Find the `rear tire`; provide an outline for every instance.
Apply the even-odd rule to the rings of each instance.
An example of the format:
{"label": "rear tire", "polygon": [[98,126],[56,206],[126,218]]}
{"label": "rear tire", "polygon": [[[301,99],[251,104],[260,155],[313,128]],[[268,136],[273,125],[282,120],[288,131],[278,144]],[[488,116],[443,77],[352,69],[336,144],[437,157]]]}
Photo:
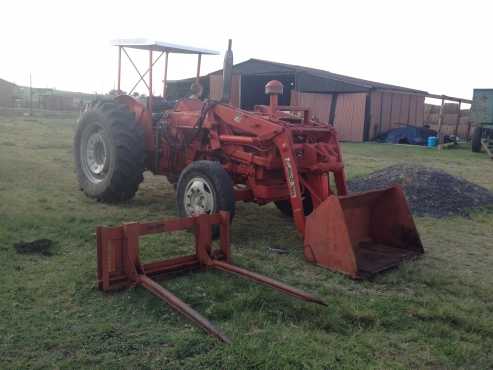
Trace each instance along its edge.
{"label": "rear tire", "polygon": [[143,180],[143,174],[145,163],[145,145],[143,128],[135,122],[134,114],[130,112],[126,106],[109,99],[101,99],[92,103],[80,117],[74,141],[74,160],[80,189],[89,197],[105,202],[114,202],[130,200],[135,194],[139,185]]}
{"label": "rear tire", "polygon": [[477,153],[481,152],[481,148],[482,146],[481,142],[483,130],[481,127],[476,127],[473,131],[471,143],[472,145],[472,151]]}
{"label": "rear tire", "polygon": [[[177,209],[179,217],[188,217],[199,214],[213,214],[222,211],[226,211],[230,213],[230,220],[233,219],[235,212],[235,199],[232,179],[220,163],[206,160],[194,161],[186,167],[180,175],[177,186]],[[213,238],[219,237],[219,225],[214,225],[213,230]]]}

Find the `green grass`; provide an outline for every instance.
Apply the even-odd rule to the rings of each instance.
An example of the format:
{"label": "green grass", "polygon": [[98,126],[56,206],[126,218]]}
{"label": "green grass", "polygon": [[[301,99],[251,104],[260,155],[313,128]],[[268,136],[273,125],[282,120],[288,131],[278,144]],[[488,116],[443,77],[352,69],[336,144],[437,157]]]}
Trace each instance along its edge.
{"label": "green grass", "polygon": [[[152,220],[175,215],[174,191],[162,177],[147,176],[135,199],[125,204],[107,205],[91,201],[78,191],[72,166],[71,147],[75,118],[4,118],[0,123],[0,368],[167,368],[172,369],[211,368],[216,369],[283,368],[377,368],[484,369],[493,367],[493,213],[477,212],[470,218],[415,218],[426,249],[425,256],[366,282],[357,282],[304,262],[301,249],[302,243],[290,221],[280,216],[275,207],[239,204],[232,232],[234,260],[237,264],[320,295],[328,304],[328,308],[307,304],[281,295],[274,291],[219,272],[199,272],[166,279],[163,284],[219,326],[233,341],[232,345],[224,345],[209,337],[141,287],[109,295],[96,290],[95,226],[101,224],[113,225],[132,220]],[[467,148],[439,151],[412,147],[368,144],[343,144],[348,176],[359,176],[391,164],[410,162],[433,166],[493,189],[493,164],[485,155],[473,154]],[[184,233],[145,239],[142,247],[145,258],[180,254],[191,250],[191,235]],[[17,254],[13,246],[17,241],[47,238],[56,241],[52,257]],[[282,246],[290,252],[286,255],[269,254],[269,246]]]}

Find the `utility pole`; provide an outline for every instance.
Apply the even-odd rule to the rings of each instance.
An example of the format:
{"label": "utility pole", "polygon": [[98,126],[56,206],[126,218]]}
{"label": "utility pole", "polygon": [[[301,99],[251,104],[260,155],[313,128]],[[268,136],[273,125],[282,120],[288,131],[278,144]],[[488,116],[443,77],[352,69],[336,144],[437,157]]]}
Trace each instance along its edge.
{"label": "utility pole", "polygon": [[439,147],[444,143],[444,136],[442,133],[442,128],[444,117],[444,110],[445,100],[444,96],[442,96],[440,109],[439,113],[438,126],[438,134],[437,132],[438,137]]}

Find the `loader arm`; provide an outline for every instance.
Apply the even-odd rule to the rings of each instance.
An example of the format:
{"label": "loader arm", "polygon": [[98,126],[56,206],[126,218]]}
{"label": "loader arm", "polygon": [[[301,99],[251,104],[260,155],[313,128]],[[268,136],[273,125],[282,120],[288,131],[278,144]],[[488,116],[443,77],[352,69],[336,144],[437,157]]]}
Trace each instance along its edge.
{"label": "loader arm", "polygon": [[294,222],[298,231],[302,235],[304,235],[305,229],[305,219],[302,199],[301,198],[301,190],[300,177],[296,163],[296,159],[294,155],[291,136],[284,132],[277,136],[274,141],[280,154],[283,166],[286,184],[289,190],[289,194]]}
{"label": "loader arm", "polygon": [[[247,112],[225,104],[218,104],[214,110],[214,119],[209,122],[211,131],[218,127],[222,128],[222,132],[216,132],[212,137],[216,140],[215,147],[220,148],[228,155],[228,161],[240,164],[228,166],[234,177],[244,167],[253,199],[259,203],[280,199],[288,200],[296,229],[304,238],[304,253],[306,259],[321,266],[347,274],[354,278],[366,278],[376,273],[398,265],[404,260],[411,259],[423,253],[423,247],[402,191],[397,187],[352,195],[348,193],[341,150],[334,127],[323,125],[310,119],[308,110],[302,107],[278,107],[277,96],[282,90],[278,83],[270,81],[267,85],[271,87],[270,106],[257,106],[255,112]],[[310,196],[314,211],[306,217],[303,196]],[[303,112],[302,118],[292,112]]]}
{"label": "loader arm", "polygon": [[[304,236],[305,226],[305,217],[303,207],[302,194],[308,192],[313,201],[315,208],[332,194],[347,195],[347,190],[341,153],[334,129],[306,119],[307,115],[304,108],[292,110],[304,112],[303,119],[296,123],[288,122],[294,117],[284,112],[280,113],[262,106],[257,108],[258,112],[249,112],[224,104],[218,104],[213,111],[213,119],[209,120],[207,125],[211,130],[211,145],[216,148],[222,148],[231,160],[256,168],[256,172],[250,168],[253,173],[252,177],[259,177],[258,172],[263,174],[280,170],[283,174],[283,182],[284,191],[281,195],[290,200],[294,222],[299,233]],[[245,150],[246,145],[270,145],[271,157]],[[259,186],[251,178],[250,183],[255,198],[262,198],[260,191],[256,191]],[[330,173],[333,173],[336,190],[332,191],[329,183]],[[214,132],[214,128],[219,126],[224,130],[225,125],[228,129],[228,134]],[[217,121],[223,123],[218,125]],[[294,143],[295,138],[298,142]]]}

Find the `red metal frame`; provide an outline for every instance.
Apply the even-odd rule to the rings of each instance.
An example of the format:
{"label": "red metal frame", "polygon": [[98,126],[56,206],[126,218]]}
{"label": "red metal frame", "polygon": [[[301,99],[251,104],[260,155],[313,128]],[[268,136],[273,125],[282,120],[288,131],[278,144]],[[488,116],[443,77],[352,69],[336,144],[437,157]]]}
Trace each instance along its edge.
{"label": "red metal frame", "polygon": [[[97,227],[97,235],[98,285],[101,290],[106,291],[139,285],[145,288],[166,302],[174,309],[192,321],[210,334],[225,342],[230,343],[230,339],[219,330],[209,321],[172,293],[154,281],[152,277],[180,270],[188,270],[200,268],[212,268],[231,273],[275,289],[287,295],[310,302],[325,305],[320,299],[308,293],[261,275],[236,266],[231,263],[229,216],[227,212],[211,215],[201,215],[189,218],[178,219],[146,223],[128,223],[118,227]],[[167,232],[172,232],[185,229],[192,229],[195,236],[195,254],[165,260],[142,264],[139,257],[139,236]],[[220,237],[218,250],[213,248],[211,226],[220,225]]]}
{"label": "red metal frame", "polygon": [[[118,58],[117,81],[117,90],[120,95],[121,93],[121,74],[122,60],[121,56],[123,51],[139,76],[139,80],[134,84],[128,95],[131,95],[141,81],[145,84],[148,91],[148,96],[151,97],[155,96],[153,92],[153,67],[164,53],[165,55],[165,61],[163,81],[162,97],[166,99],[167,93],[167,77],[168,73],[169,51],[162,51],[154,61],[153,56],[153,50],[149,48],[149,64],[147,69],[143,74],[138,68],[124,46],[118,46]],[[200,79],[201,63],[202,53],[198,53],[196,76],[196,80],[198,83]],[[152,111],[152,99],[150,99],[150,103],[149,110]],[[147,74],[149,74],[148,82],[144,81]]]}

